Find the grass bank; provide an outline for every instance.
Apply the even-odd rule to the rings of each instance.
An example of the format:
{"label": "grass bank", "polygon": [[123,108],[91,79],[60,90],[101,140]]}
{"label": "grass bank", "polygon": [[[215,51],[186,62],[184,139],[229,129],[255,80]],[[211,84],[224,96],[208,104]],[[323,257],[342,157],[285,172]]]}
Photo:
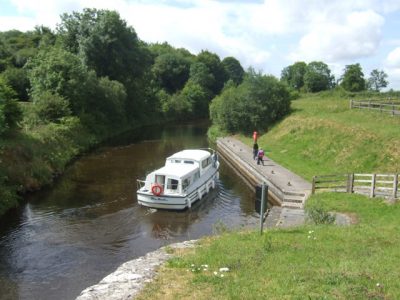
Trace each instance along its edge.
{"label": "grass bank", "polygon": [[44,186],[52,183],[54,178],[62,174],[69,163],[75,158],[101,142],[124,131],[132,129],[138,126],[132,125],[112,129],[99,126],[100,130],[96,133],[83,125],[79,118],[75,117],[68,117],[63,119],[60,123],[51,123],[40,125],[30,128],[26,128],[13,133],[5,138],[0,140],[0,216],[9,209],[18,205],[21,194],[39,189]]}
{"label": "grass bank", "polygon": [[[330,193],[315,195],[309,201],[309,205],[317,204],[326,210],[344,212],[353,218],[355,224],[348,227],[340,227],[332,225],[306,225],[298,228],[269,230],[262,236],[257,232],[237,232],[225,233],[220,236],[203,239],[198,247],[189,253],[179,254],[161,269],[158,278],[146,287],[138,299],[362,299],[397,299],[400,294],[400,287],[398,262],[400,258],[398,229],[400,224],[400,204],[389,205],[378,199],[371,199],[357,195],[347,195]],[[228,267],[230,272],[221,272],[220,268]]]}
{"label": "grass bank", "polygon": [[[266,155],[291,170],[309,180],[316,174],[327,174],[359,172],[370,173],[374,172],[389,173],[400,173],[400,118],[387,114],[362,110],[349,110],[349,98],[344,98],[337,94],[331,93],[324,93],[313,95],[307,95],[298,100],[292,102],[293,113],[288,116],[270,129],[268,133],[260,136],[258,144],[266,150]],[[247,136],[241,135],[237,137],[250,146],[252,142],[251,133]]]}

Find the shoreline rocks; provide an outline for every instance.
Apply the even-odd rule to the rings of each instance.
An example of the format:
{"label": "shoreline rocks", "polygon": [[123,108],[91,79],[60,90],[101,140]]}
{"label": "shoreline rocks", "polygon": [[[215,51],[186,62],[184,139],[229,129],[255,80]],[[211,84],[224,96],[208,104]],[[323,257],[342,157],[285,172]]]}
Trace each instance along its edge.
{"label": "shoreline rocks", "polygon": [[80,295],[75,299],[80,300],[107,300],[117,300],[128,299],[130,300],[142,290],[146,283],[150,282],[155,276],[159,267],[174,255],[167,253],[167,249],[172,248],[176,249],[187,248],[193,248],[198,240],[191,240],[169,245],[130,261],[124,263],[120,266],[114,272],[102,279],[99,283],[89,287],[82,291]]}

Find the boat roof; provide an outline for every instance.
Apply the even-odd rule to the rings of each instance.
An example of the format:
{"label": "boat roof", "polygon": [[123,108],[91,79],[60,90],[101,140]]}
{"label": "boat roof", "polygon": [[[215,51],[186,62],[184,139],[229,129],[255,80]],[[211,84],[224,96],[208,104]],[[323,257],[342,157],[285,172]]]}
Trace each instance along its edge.
{"label": "boat roof", "polygon": [[183,150],[174,154],[166,159],[172,159],[170,158],[177,159],[189,159],[197,161],[200,161],[210,156],[211,155],[209,151],[203,150],[193,149],[189,149],[187,150]]}
{"label": "boat roof", "polygon": [[184,176],[189,174],[196,170],[198,170],[198,166],[191,164],[169,164],[153,172],[158,175],[163,175],[171,177],[180,178],[184,177]]}

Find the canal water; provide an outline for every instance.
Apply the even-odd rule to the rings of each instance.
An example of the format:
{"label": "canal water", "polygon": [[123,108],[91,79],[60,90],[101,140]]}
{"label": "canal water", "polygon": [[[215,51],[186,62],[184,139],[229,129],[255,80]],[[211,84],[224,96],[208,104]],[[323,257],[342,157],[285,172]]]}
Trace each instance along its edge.
{"label": "canal water", "polygon": [[184,212],[159,211],[138,206],[136,196],[136,179],[143,179],[148,172],[162,166],[166,157],[184,148],[209,147],[206,136],[207,124],[195,124],[149,128],[121,136],[76,161],[52,187],[27,197],[26,204],[0,221],[0,299],[74,299],[85,288],[96,283],[124,262],[136,258],[167,244],[201,237],[217,233],[219,228],[238,228],[258,224],[258,216],[254,211],[254,193],[222,161],[218,186],[205,197],[203,202]]}

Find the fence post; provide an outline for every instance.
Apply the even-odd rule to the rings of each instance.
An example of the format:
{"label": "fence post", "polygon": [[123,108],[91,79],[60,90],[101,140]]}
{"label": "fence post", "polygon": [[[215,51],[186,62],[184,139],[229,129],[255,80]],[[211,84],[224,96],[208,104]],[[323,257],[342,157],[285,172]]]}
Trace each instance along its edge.
{"label": "fence post", "polygon": [[316,176],[313,176],[312,183],[312,194],[315,194],[315,188],[316,180]]}
{"label": "fence post", "polygon": [[348,173],[347,189],[347,193],[353,193],[354,176],[354,173],[350,173],[349,175]]}
{"label": "fence post", "polygon": [[373,198],[375,195],[375,188],[376,178],[376,174],[372,174],[371,187],[370,198]]}
{"label": "fence post", "polygon": [[368,108],[370,111],[371,105],[371,101],[368,101]]}
{"label": "fence post", "polygon": [[393,190],[393,198],[396,199],[397,197],[398,181],[398,176],[399,176],[398,174],[394,174]]}
{"label": "fence post", "polygon": [[396,115],[395,114],[395,107],[396,106],[392,105],[392,116]]}
{"label": "fence post", "polygon": [[351,98],[350,103],[350,111],[353,107],[353,100]]}

